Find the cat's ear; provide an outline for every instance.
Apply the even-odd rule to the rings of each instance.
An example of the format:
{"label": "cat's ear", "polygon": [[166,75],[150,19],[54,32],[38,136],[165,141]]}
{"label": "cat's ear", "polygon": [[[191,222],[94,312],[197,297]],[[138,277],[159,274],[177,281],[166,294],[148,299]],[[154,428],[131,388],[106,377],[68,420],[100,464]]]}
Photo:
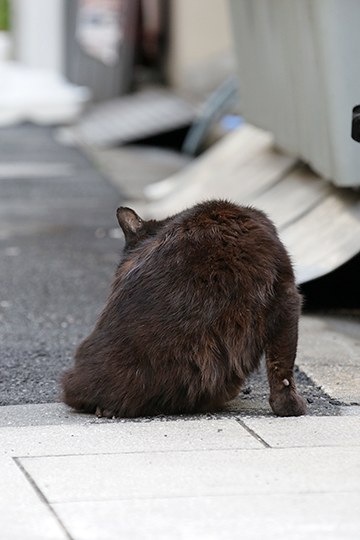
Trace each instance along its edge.
{"label": "cat's ear", "polygon": [[125,207],[119,207],[116,213],[119,224],[124,233],[126,242],[130,243],[135,241],[144,225],[143,220],[137,215],[135,211],[129,208]]}

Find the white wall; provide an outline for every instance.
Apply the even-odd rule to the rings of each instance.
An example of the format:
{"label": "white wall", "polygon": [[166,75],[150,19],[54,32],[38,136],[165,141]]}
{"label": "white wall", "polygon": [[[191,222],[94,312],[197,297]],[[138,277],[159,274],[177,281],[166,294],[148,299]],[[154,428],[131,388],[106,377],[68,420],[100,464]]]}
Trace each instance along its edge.
{"label": "white wall", "polygon": [[63,70],[63,42],[65,34],[63,23],[64,17],[64,0],[12,0],[12,22],[14,41],[14,55],[15,59],[26,65],[33,67],[50,69],[50,70],[61,73]]}

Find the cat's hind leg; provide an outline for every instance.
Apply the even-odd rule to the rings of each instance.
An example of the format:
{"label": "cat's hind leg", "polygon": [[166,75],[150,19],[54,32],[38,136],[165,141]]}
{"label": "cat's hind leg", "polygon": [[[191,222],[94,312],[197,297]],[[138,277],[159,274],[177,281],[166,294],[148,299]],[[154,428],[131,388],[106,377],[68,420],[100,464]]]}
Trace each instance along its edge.
{"label": "cat's hind leg", "polygon": [[280,416],[298,416],[306,414],[306,404],[302,397],[297,393],[294,377],[294,363],[297,349],[298,331],[298,322],[300,311],[301,300],[299,295],[296,290],[290,289],[282,298],[277,307],[275,317],[275,324],[272,323],[273,327],[271,333],[271,338],[265,348],[265,353],[268,379],[270,388],[270,394],[269,403],[274,413]]}

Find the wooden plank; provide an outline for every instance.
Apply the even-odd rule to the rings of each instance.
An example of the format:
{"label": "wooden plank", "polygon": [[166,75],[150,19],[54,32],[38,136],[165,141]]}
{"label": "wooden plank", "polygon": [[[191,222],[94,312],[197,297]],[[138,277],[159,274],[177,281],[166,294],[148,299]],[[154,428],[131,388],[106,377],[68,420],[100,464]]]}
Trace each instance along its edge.
{"label": "wooden plank", "polygon": [[326,198],[332,191],[331,187],[327,182],[320,178],[305,166],[300,165],[277,183],[264,192],[257,196],[248,198],[247,202],[266,212],[280,230],[299,219]]}
{"label": "wooden plank", "polygon": [[304,283],[326,274],[335,269],[357,254],[360,250],[360,198],[358,193],[345,192],[334,188],[331,195],[327,197],[317,206],[282,231],[281,237],[293,258],[298,284]]}
{"label": "wooden plank", "polygon": [[74,138],[84,145],[96,145],[100,147],[111,147],[115,145],[124,144],[171,130],[183,127],[191,124],[195,116],[195,109],[190,103],[171,92],[162,88],[155,87],[145,89],[133,94],[104,102],[95,106],[84,115],[75,126],[69,129]]}
{"label": "wooden plank", "polygon": [[[329,273],[360,252],[360,196],[358,192],[346,191],[334,187],[304,166],[298,163],[292,158],[273,149],[272,135],[247,125],[225,139],[184,170],[168,180],[158,183],[157,187],[164,187],[167,195],[139,209],[147,217],[162,218],[177,212],[202,200],[212,198],[226,198],[241,204],[250,204],[264,210],[273,220],[278,227],[282,238],[292,257],[298,283],[303,283]],[[162,194],[159,188],[157,195]]]}
{"label": "wooden plank", "polygon": [[239,202],[247,201],[253,196],[260,193],[278,181],[290,170],[294,167],[296,160],[272,148],[272,135],[247,125],[227,137],[184,170],[168,180],[158,183],[152,193],[153,197],[160,193],[166,192],[165,196],[141,209],[147,216],[160,218],[168,216],[205,199],[214,198],[225,198]]}

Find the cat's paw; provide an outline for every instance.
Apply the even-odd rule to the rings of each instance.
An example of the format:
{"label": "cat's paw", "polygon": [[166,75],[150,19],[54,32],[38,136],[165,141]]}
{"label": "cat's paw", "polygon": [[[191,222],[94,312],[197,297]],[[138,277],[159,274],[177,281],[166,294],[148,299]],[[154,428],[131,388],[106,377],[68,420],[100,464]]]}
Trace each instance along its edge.
{"label": "cat's paw", "polygon": [[292,390],[288,391],[285,390],[275,395],[270,396],[269,402],[271,407],[273,411],[276,415],[285,417],[292,416],[298,416],[305,415],[307,410],[306,403],[302,397]]}
{"label": "cat's paw", "polygon": [[99,418],[103,417],[108,418],[115,418],[116,416],[114,412],[107,409],[102,409],[101,407],[97,406],[96,408],[95,415]]}

